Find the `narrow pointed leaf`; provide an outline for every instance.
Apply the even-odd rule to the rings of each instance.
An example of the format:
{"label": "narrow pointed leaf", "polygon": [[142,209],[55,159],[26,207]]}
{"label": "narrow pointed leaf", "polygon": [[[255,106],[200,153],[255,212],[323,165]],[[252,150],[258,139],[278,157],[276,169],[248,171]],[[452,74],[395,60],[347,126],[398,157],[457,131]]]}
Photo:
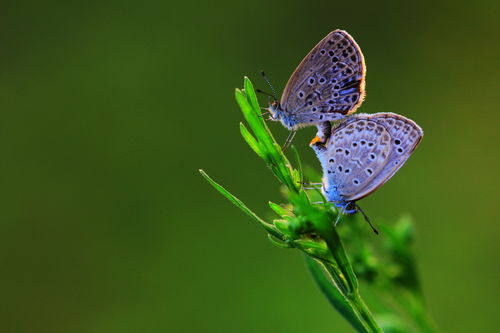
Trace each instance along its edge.
{"label": "narrow pointed leaf", "polygon": [[243,123],[240,123],[240,133],[247,143],[258,156],[265,160],[267,160],[267,158],[265,154],[262,150],[260,146],[261,146],[253,136],[248,130]]}
{"label": "narrow pointed leaf", "polygon": [[294,153],[296,159],[297,165],[297,169],[298,177],[297,182],[298,182],[300,187],[302,187],[303,181],[303,173],[301,160],[298,151],[294,145],[293,146],[292,144],[291,149]]}
{"label": "narrow pointed leaf", "polygon": [[261,115],[260,107],[258,101],[255,91],[251,82],[248,77],[244,77],[244,85],[245,93],[250,104],[258,114],[259,115]]}
{"label": "narrow pointed leaf", "polygon": [[279,205],[275,203],[271,202],[269,202],[269,205],[272,210],[277,214],[282,217],[288,217],[293,216],[293,213]]}
{"label": "narrow pointed leaf", "polygon": [[291,248],[293,247],[289,244],[278,240],[273,236],[270,234],[268,234],[268,238],[271,242],[274,245],[281,248]]}
{"label": "narrow pointed leaf", "polygon": [[275,226],[268,223],[263,220],[259,217],[252,211],[240,200],[224,188],[209,177],[204,171],[200,169],[199,171],[204,178],[219,192],[224,196],[236,206],[246,213],[262,226],[267,232],[280,239],[281,239],[281,235],[275,227]]}

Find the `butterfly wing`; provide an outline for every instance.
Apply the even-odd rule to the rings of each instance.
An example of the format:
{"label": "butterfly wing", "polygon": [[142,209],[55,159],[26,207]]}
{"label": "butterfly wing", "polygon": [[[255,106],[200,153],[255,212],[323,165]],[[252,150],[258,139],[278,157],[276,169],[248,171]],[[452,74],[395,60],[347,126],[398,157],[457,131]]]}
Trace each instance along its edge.
{"label": "butterfly wing", "polygon": [[331,173],[339,195],[346,201],[356,201],[370,194],[381,186],[394,175],[410,156],[420,141],[423,135],[422,129],[410,119],[391,113],[379,113],[371,115],[358,115],[352,117],[332,130],[332,134],[327,145],[328,154],[336,157],[328,169]]}
{"label": "butterfly wing", "polygon": [[327,144],[326,154],[328,155],[328,162],[322,163],[327,176],[325,188],[336,187],[334,192],[340,197],[332,200],[341,200],[350,201],[368,185],[372,183],[376,176],[381,173],[385,165],[390,152],[390,137],[389,133],[383,126],[365,118],[353,116],[332,130],[332,133]]}
{"label": "butterfly wing", "polygon": [[413,121],[400,115],[392,113],[376,113],[367,117],[379,124],[383,125],[390,134],[391,138],[390,142],[391,150],[383,170],[373,179],[371,183],[355,196],[347,200],[358,200],[368,195],[377,189],[390,179],[405,163],[419,144],[423,136],[423,130]]}
{"label": "butterfly wing", "polygon": [[339,113],[345,115],[353,113],[361,104],[365,95],[365,75],[366,69],[363,55],[359,47],[354,40],[347,32],[340,30],[334,30],[324,38],[309,52],[296,69],[290,78],[283,92],[280,105],[283,110],[292,113]]}

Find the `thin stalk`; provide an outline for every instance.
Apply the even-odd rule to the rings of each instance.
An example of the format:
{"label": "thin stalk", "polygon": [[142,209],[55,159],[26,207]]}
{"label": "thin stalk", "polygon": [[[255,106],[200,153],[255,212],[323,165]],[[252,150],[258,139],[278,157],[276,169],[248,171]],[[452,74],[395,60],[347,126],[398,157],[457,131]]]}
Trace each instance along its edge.
{"label": "thin stalk", "polygon": [[[326,284],[328,283],[321,280],[320,277],[313,275],[313,276],[323,292],[331,302],[331,298],[336,297],[336,298],[341,297],[352,313],[351,316],[354,316],[362,324],[360,329],[360,326],[353,325],[359,332],[382,332],[375,320],[371,312],[366,305],[359,294],[359,290],[357,289],[352,292],[347,291],[344,285],[345,281],[339,274],[339,270],[334,268],[333,266],[322,262],[322,265],[325,271],[330,278],[329,285],[333,284],[337,288],[334,292],[328,290],[332,288]],[[348,320],[352,323],[346,315],[344,314]],[[336,304],[332,303],[335,306],[336,308]],[[330,295],[334,293],[334,296]]]}
{"label": "thin stalk", "polygon": [[350,302],[340,290],[337,284],[333,281],[334,275],[329,272],[325,263],[319,260],[314,260],[306,255],[305,259],[310,272],[313,278],[322,292],[337,311],[359,332],[366,333],[370,332],[368,324],[364,322]]}
{"label": "thin stalk", "polygon": [[[339,236],[335,229],[331,223],[319,224],[317,226],[322,237],[326,243],[338,265],[339,269],[342,273],[342,275],[333,280],[341,279],[347,282],[347,290],[340,290],[348,300],[350,304],[355,310],[364,323],[369,328],[371,332],[383,332],[376,322],[371,312],[361,297],[359,290],[359,285],[352,266],[348,258]],[[332,275],[332,279],[338,270],[333,269],[327,271]]]}
{"label": "thin stalk", "polygon": [[339,236],[332,224],[333,223],[328,223],[316,224],[322,237],[325,241],[334,258],[337,263],[339,268],[342,272],[342,278],[346,281],[348,289],[348,293],[352,293],[358,289],[358,282],[351,264],[346,253]]}
{"label": "thin stalk", "polygon": [[360,316],[373,332],[378,332],[383,333],[383,332],[378,325],[373,316],[373,315],[363,300],[358,290],[356,290],[355,293],[348,297],[351,302],[355,307]]}

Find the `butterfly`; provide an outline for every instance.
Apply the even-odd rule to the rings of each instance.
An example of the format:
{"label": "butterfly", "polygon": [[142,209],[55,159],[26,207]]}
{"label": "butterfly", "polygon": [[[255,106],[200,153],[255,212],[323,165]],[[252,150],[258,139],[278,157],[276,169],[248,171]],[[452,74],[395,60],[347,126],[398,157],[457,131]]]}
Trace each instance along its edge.
{"label": "butterfly", "polygon": [[286,85],[279,104],[276,98],[266,110],[270,113],[270,120],[279,121],[291,131],[284,145],[284,149],[289,145],[298,129],[307,126],[316,126],[318,130],[316,141],[325,142],[331,129],[330,121],[336,121],[355,112],[364,100],[365,94],[365,77],[366,69],[363,55],[359,47],[351,36],[343,30],[334,30],[325,37],[308,53],[295,70]]}
{"label": "butterfly", "polygon": [[331,130],[331,135],[325,144],[318,142],[311,144],[323,168],[322,191],[327,201],[333,203],[345,213],[350,214],[360,210],[369,223],[368,217],[359,209],[355,202],[367,196],[375,191],[391,178],[403,165],[413,152],[423,137],[423,130],[413,121],[400,115],[392,113],[378,113],[374,114],[361,114],[348,117]]}

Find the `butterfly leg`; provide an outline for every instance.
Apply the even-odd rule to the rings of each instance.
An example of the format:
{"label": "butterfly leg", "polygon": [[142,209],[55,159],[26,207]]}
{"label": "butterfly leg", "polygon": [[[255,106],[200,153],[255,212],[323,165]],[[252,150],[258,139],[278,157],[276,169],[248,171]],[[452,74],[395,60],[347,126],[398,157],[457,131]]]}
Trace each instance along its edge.
{"label": "butterfly leg", "polygon": [[261,110],[266,110],[260,114],[259,117],[263,118],[267,116],[268,117],[269,117],[271,113],[267,108],[262,108],[261,106]]}
{"label": "butterfly leg", "polygon": [[339,221],[340,221],[340,217],[342,214],[340,210],[339,209],[336,220],[335,221],[334,226],[336,227]]}
{"label": "butterfly leg", "polygon": [[296,133],[296,131],[294,130],[292,130],[286,140],[283,146],[282,145],[282,150],[283,152],[288,148],[292,141]]}
{"label": "butterfly leg", "polygon": [[321,183],[314,183],[302,182],[302,185],[304,189],[309,190],[318,190],[324,185]]}

